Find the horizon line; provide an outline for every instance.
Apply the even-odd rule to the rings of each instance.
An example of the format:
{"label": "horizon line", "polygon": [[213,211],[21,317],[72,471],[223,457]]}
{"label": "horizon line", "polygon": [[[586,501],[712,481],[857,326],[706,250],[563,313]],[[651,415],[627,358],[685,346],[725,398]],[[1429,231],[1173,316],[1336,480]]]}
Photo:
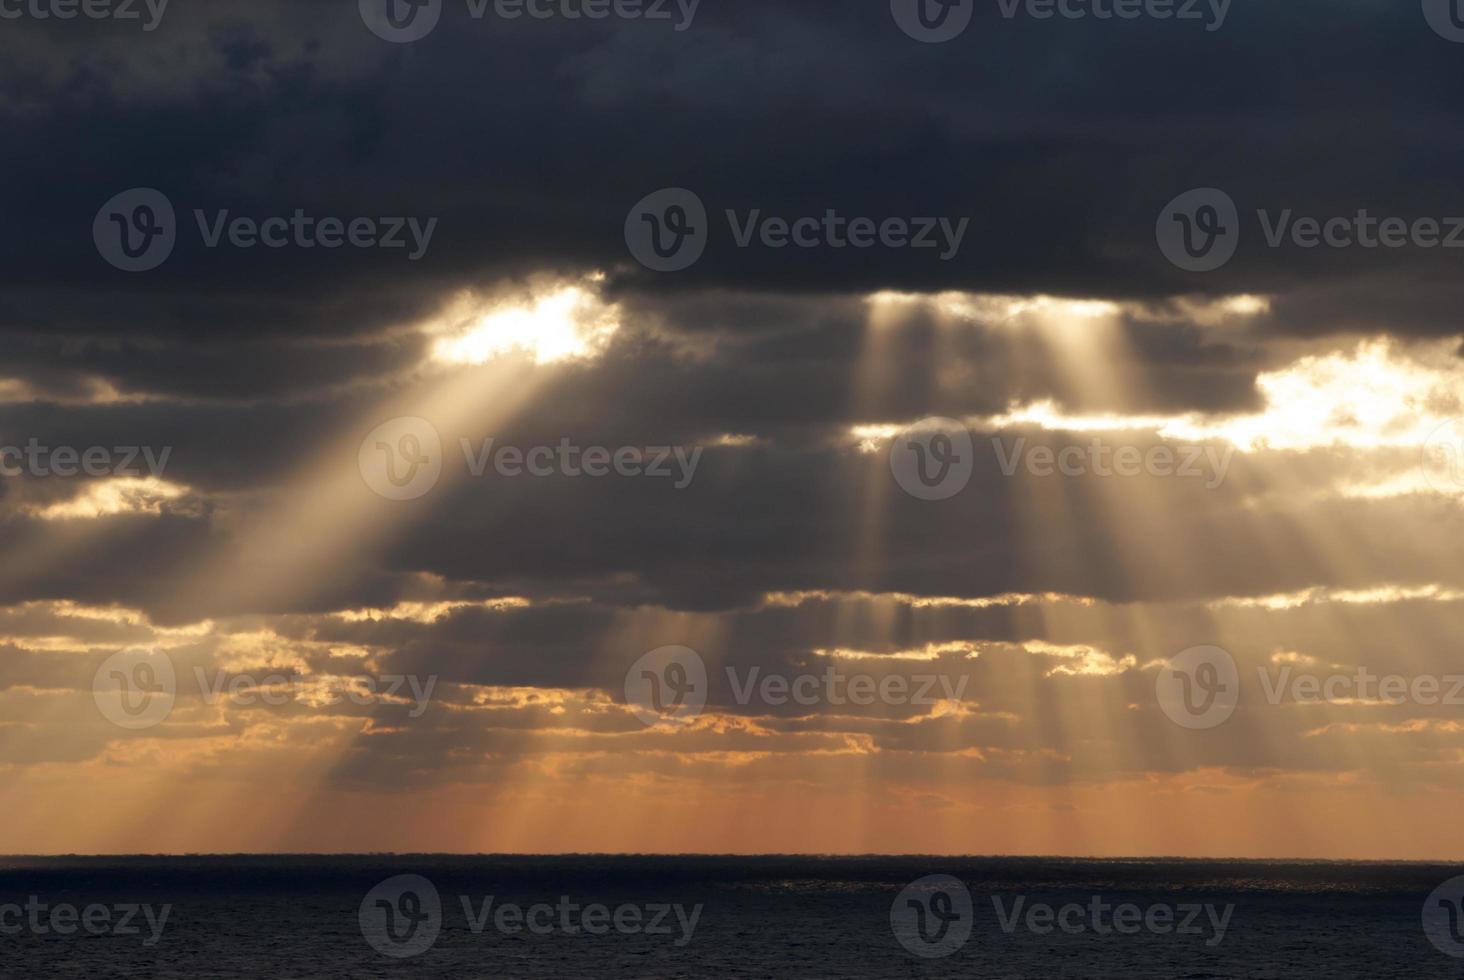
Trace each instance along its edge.
{"label": "horizon line", "polygon": [[946,860],[1192,863],[1313,864],[1404,865],[1464,865],[1464,859],[1424,858],[1261,857],[1230,856],[1005,854],[858,852],[854,853],[770,852],[479,852],[383,851],[337,852],[279,851],[245,851],[237,852],[173,852],[0,854],[0,860],[220,859],[306,858],[417,859],[489,858],[498,859],[558,859],[593,858],[690,859],[887,860]]}

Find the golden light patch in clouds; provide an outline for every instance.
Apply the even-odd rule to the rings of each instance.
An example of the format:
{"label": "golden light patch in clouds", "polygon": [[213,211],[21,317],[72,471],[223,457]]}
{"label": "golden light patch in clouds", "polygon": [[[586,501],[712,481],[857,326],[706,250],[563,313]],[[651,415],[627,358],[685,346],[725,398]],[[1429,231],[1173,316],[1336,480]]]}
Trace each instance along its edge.
{"label": "golden light patch in clouds", "polygon": [[[1048,398],[1016,403],[999,416],[966,418],[965,423],[978,430],[1033,426],[1052,432],[1147,432],[1160,438],[1226,442],[1244,452],[1264,450],[1300,451],[1332,447],[1367,449],[1420,447],[1441,426],[1464,413],[1464,371],[1455,355],[1458,338],[1405,345],[1384,338],[1359,342],[1354,349],[1305,356],[1280,369],[1260,373],[1256,383],[1266,407],[1258,413],[1225,416],[1200,413],[1123,415],[1066,410]],[[1182,317],[1205,328],[1265,314],[1271,303],[1265,296],[1240,295],[1210,299],[1182,298],[1157,306],[1041,296],[1022,297],[957,293],[919,294],[880,292],[867,297],[874,328],[902,323],[918,311],[952,324],[963,322],[1030,330],[1046,339],[1056,357],[1066,357],[1075,369],[1094,362],[1093,353],[1101,353],[1103,326],[1121,316],[1151,321]],[[870,421],[850,427],[849,436],[862,453],[879,452],[913,419],[899,422]],[[1416,474],[1340,489],[1347,496],[1389,496],[1429,489]]]}
{"label": "golden light patch in clouds", "polygon": [[918,311],[934,315],[938,320],[961,321],[1011,327],[1056,327],[1121,316],[1143,321],[1168,321],[1182,319],[1204,327],[1219,327],[1247,320],[1270,311],[1270,297],[1248,294],[1217,297],[1181,297],[1159,304],[1062,297],[1039,294],[1026,296],[959,292],[915,293],[882,290],[864,298],[871,311],[871,324],[878,329],[894,325]]}
{"label": "golden light patch in clouds", "polygon": [[[170,649],[194,643],[213,632],[216,625],[210,620],[175,626],[158,626],[141,610],[119,605],[107,606],[89,605],[69,600],[35,600],[0,609],[0,641],[33,650],[69,651],[73,650],[108,651],[131,645],[142,635],[151,648]],[[127,629],[120,635],[102,639],[95,638],[93,624],[109,624]],[[16,631],[17,622],[24,626],[23,630]]]}
{"label": "golden light patch in clouds", "polygon": [[309,640],[285,637],[268,628],[229,632],[220,638],[213,655],[218,667],[234,671],[265,667],[275,671],[290,671],[308,675],[311,669],[302,652],[310,650],[324,650],[339,655],[346,655],[349,651],[360,656],[368,655],[364,648],[353,648],[343,644],[318,644]]}
{"label": "golden light patch in clouds", "polygon": [[1242,294],[1226,297],[1179,297],[1159,303],[1124,307],[1135,319],[1156,322],[1186,321],[1207,328],[1218,328],[1241,324],[1255,317],[1269,312],[1272,303],[1269,296]]}
{"label": "golden light patch in clouds", "polygon": [[817,648],[811,651],[816,656],[831,659],[899,661],[933,661],[949,656],[962,656],[969,659],[976,659],[981,654],[974,644],[963,641],[936,642],[928,643],[921,647],[885,652],[840,648]]}
{"label": "golden light patch in clouds", "polygon": [[1093,646],[1082,644],[1056,644],[1048,642],[1027,640],[1021,644],[1028,652],[1062,659],[1067,662],[1052,667],[1045,676],[1112,676],[1138,668],[1138,660],[1132,653],[1119,657]]}
{"label": "golden light patch in clouds", "polygon": [[1384,604],[1411,601],[1453,602],[1464,600],[1464,591],[1433,584],[1420,586],[1389,585],[1353,590],[1316,587],[1295,592],[1255,597],[1228,597],[1211,601],[1208,606],[1212,608],[1256,608],[1274,611],[1299,608],[1304,606],[1323,604]]}
{"label": "golden light patch in clouds", "polygon": [[849,433],[856,442],[858,450],[862,453],[871,454],[879,451],[891,440],[903,430],[904,426],[897,424],[868,424],[852,426]]}
{"label": "golden light patch in clouds", "polygon": [[[1006,303],[1003,311],[1004,319],[1010,320],[1032,315],[1050,318],[1057,322],[1080,321],[1115,316],[1123,310],[1120,305],[1109,301],[1065,299],[1039,295],[1034,297],[1012,299],[994,298],[997,303]],[[959,305],[946,300],[946,308],[956,311],[964,309]]]}
{"label": "golden light patch in clouds", "polygon": [[69,520],[92,519],[121,514],[160,514],[164,504],[182,498],[189,488],[153,477],[134,478],[123,477],[90,483],[76,496],[69,500],[29,510],[32,515],[43,520]]}
{"label": "golden light patch in clouds", "polygon": [[591,691],[576,691],[559,688],[536,688],[493,686],[486,686],[475,689],[472,698],[473,705],[479,707],[508,708],[519,709],[533,707],[547,708],[552,713],[559,714],[564,712],[568,706],[576,705],[583,709],[601,710],[612,707],[613,703],[603,692]]}
{"label": "golden light patch in clouds", "polygon": [[30,401],[35,397],[30,385],[22,379],[10,378],[0,378],[0,403],[14,403]]}
{"label": "golden light patch in clouds", "polygon": [[1160,434],[1218,436],[1245,450],[1261,448],[1300,450],[1337,445],[1361,448],[1421,447],[1433,432],[1464,409],[1464,371],[1454,354],[1458,340],[1404,347],[1387,339],[1360,342],[1353,351],[1305,357],[1284,369],[1259,375],[1256,383],[1267,405],[1261,413],[1218,422],[1178,423]]}
{"label": "golden light patch in clouds", "polygon": [[539,365],[594,357],[601,353],[621,327],[619,305],[605,302],[594,287],[581,284],[560,284],[550,289],[492,303],[485,308],[471,309],[478,302],[466,296],[456,308],[455,324],[439,337],[431,350],[434,360],[448,365],[480,365],[508,353],[530,354]]}
{"label": "golden light patch in clouds", "polygon": [[[1464,731],[1464,723],[1439,719],[1414,719],[1404,722],[1395,723],[1379,722],[1335,722],[1302,732],[1300,737],[1313,738],[1336,733],[1368,733],[1386,735],[1413,735],[1425,732],[1448,734],[1458,734]],[[1357,704],[1357,699],[1335,702]]]}
{"label": "golden light patch in clouds", "polygon": [[1174,423],[1173,417],[1158,415],[1141,415],[1127,416],[1108,413],[1078,414],[1064,413],[1050,398],[1012,407],[1007,413],[976,421],[989,428],[996,429],[1031,426],[1050,431],[1077,432],[1133,432],[1142,431],[1157,432]]}
{"label": "golden light patch in clouds", "polygon": [[1274,664],[1290,664],[1310,667],[1323,666],[1323,662],[1318,658],[1294,651],[1283,650],[1273,653],[1269,659]]}
{"label": "golden light patch in clouds", "polygon": [[[1464,414],[1464,367],[1455,355],[1458,339],[1403,346],[1386,338],[1359,342],[1352,350],[1303,357],[1281,369],[1258,374],[1256,384],[1266,406],[1257,413],[1225,416],[1199,413],[1130,415],[1065,411],[1049,398],[1014,405],[999,415],[963,419],[974,429],[991,431],[1024,426],[1069,433],[1148,433],[1163,439],[1227,443],[1242,452],[1299,451],[1327,448],[1376,449],[1419,448],[1442,426]],[[851,425],[848,435],[864,453],[879,451],[909,423],[881,423]],[[1349,496],[1386,496],[1429,489],[1417,473],[1350,487]]]}
{"label": "golden light patch in clouds", "polygon": [[756,436],[748,434],[723,433],[710,440],[712,445],[731,448],[747,448],[758,444],[762,441]]}
{"label": "golden light patch in clouds", "polygon": [[401,620],[424,624],[430,624],[445,616],[464,609],[475,609],[499,612],[514,609],[528,608],[531,604],[529,599],[521,597],[504,597],[484,600],[402,601],[391,607],[380,609],[367,608],[336,611],[332,616],[350,622],[369,622],[383,620]]}
{"label": "golden light patch in clouds", "polygon": [[143,625],[147,623],[147,617],[142,611],[120,606],[100,606],[88,605],[69,600],[37,600],[23,604],[17,608],[29,610],[42,610],[58,617],[96,620],[127,625]]}
{"label": "golden light patch in clouds", "polygon": [[1158,415],[1130,416],[1061,413],[1050,401],[1014,407],[1004,415],[981,421],[993,427],[1028,424],[1059,431],[1149,431],[1160,437],[1195,441],[1222,440],[1247,453],[1265,449],[1297,451],[1334,447],[1365,449],[1422,447],[1431,434],[1464,410],[1464,368],[1453,355],[1456,340],[1404,346],[1387,339],[1360,342],[1352,351],[1303,357],[1285,368],[1259,374],[1256,383],[1266,407],[1258,413],[1225,417],[1191,413],[1170,417]]}
{"label": "golden light patch in clouds", "polygon": [[1024,296],[977,294],[954,291],[929,294],[881,291],[866,296],[866,301],[873,310],[872,321],[876,327],[892,324],[916,309],[923,309],[954,319],[995,323],[1008,322],[1030,314],[1059,319],[1088,319],[1116,315],[1124,309],[1121,305],[1105,300],[1071,299],[1044,295]]}
{"label": "golden light patch in clouds", "polygon": [[865,591],[830,591],[810,590],[805,591],[765,593],[762,604],[772,607],[796,607],[807,602],[821,601],[874,602],[892,603],[917,608],[984,608],[1027,605],[1036,603],[1069,602],[1090,606],[1095,600],[1090,598],[1052,593],[1038,594],[1009,593],[990,597],[961,597],[921,596],[895,592],[877,593]]}
{"label": "golden light patch in clouds", "polygon": [[151,395],[123,393],[109,380],[94,377],[79,380],[76,385],[61,391],[50,391],[22,378],[0,377],[0,404],[14,404],[44,402],[70,406],[131,404],[139,404],[159,400]]}

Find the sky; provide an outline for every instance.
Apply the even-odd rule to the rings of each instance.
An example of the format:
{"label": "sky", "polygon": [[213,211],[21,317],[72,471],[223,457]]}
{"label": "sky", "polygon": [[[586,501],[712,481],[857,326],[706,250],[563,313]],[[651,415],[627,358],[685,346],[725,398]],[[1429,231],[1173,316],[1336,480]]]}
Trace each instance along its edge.
{"label": "sky", "polygon": [[1461,140],[1464,34],[1447,3],[1372,0],[1200,3],[841,0],[633,3],[325,0],[87,5],[0,0],[0,806],[14,853],[351,852],[921,853],[1464,859],[1454,816],[1464,804],[1464,405]]}

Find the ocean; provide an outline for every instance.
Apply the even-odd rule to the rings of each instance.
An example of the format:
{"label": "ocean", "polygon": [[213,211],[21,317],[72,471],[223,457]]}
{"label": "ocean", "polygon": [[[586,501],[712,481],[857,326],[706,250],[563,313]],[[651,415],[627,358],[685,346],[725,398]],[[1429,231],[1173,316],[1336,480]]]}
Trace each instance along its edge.
{"label": "ocean", "polygon": [[1418,864],[910,857],[430,856],[97,857],[0,858],[0,974],[7,978],[515,978],[945,978],[1332,978],[1464,977],[1464,867]]}

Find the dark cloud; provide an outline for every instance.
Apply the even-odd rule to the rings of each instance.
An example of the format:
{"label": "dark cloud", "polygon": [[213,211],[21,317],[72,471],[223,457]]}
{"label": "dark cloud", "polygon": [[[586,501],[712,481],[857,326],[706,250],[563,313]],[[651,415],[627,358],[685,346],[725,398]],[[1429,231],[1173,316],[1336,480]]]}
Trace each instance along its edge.
{"label": "dark cloud", "polygon": [[[441,26],[421,42],[393,46],[368,34],[351,3],[255,4],[248,14],[218,6],[176,7],[152,34],[56,23],[11,24],[5,210],[6,321],[16,328],[61,332],[180,333],[192,337],[362,333],[412,318],[450,287],[531,271],[602,268],[671,290],[725,286],[798,292],[947,289],[1127,297],[1183,293],[1292,292],[1339,278],[1382,279],[1424,294],[1449,288],[1457,258],[1450,250],[1266,248],[1256,209],[1307,215],[1464,216],[1451,168],[1457,142],[1448,123],[1460,93],[1459,50],[1433,34],[1417,9],[1393,3],[1234,5],[1222,30],[1176,21],[1041,21],[981,5],[971,29],[947,45],[917,44],[897,29],[885,3],[702,3],[688,31],[664,22],[470,19],[463,4],[448,3]],[[302,208],[313,215],[439,217],[440,228],[420,263],[388,250],[204,249],[192,209],[261,218]],[[735,249],[722,212],[727,208],[773,215],[970,218],[970,232],[952,261],[917,249]],[[620,233],[628,208],[648,192],[683,185],[700,193],[717,227],[704,261],[679,276],[635,272]],[[117,273],[98,260],[87,231],[100,204],[130,186],[159,187],[176,203],[183,229],[174,257],[147,277]],[[1169,198],[1198,185],[1225,188],[1239,204],[1246,229],[1237,261],[1213,276],[1179,272],[1155,248],[1154,221]],[[1450,330],[1442,305],[1408,323],[1422,333]]]}

